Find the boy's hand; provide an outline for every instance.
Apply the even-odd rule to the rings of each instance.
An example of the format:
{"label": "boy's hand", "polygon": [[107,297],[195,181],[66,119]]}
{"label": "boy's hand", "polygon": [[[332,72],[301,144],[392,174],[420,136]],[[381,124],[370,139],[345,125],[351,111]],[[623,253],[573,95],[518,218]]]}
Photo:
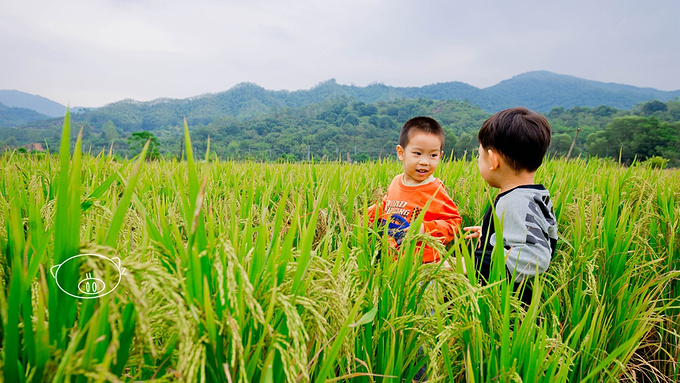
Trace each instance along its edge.
{"label": "boy's hand", "polygon": [[[453,266],[448,262],[448,259],[447,259],[443,261],[442,268],[446,270],[455,270]],[[467,272],[466,267],[464,261],[461,263],[463,274],[463,275],[467,275]],[[457,258],[453,257],[454,260],[457,260],[455,259]]]}
{"label": "boy's hand", "polygon": [[481,233],[482,227],[480,226],[473,226],[469,227],[464,227],[463,230],[471,233],[466,234],[464,238],[467,239],[477,238],[481,237]]}

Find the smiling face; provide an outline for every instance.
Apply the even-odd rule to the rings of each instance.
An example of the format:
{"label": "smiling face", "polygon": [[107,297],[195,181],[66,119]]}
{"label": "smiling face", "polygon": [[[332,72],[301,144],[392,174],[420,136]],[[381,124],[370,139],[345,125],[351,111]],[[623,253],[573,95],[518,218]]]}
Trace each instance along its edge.
{"label": "smiling face", "polygon": [[403,176],[403,182],[408,185],[417,185],[424,181],[432,175],[437,167],[443,153],[441,139],[438,135],[422,132],[417,130],[410,133],[409,139],[407,147],[397,146],[397,153],[399,160],[403,162],[404,175]]}

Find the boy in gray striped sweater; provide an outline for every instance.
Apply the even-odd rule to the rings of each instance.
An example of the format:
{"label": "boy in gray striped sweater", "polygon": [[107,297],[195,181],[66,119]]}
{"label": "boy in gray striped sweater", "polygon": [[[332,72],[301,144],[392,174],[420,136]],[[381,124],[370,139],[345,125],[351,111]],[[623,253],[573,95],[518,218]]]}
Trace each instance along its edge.
{"label": "boy in gray striped sweater", "polygon": [[[534,182],[536,171],[541,164],[550,143],[551,129],[547,120],[542,116],[525,108],[518,107],[500,111],[485,121],[479,132],[478,137],[480,143],[478,163],[480,174],[490,186],[500,189],[492,207],[487,210],[480,226],[467,227],[463,229],[470,232],[465,238],[479,238],[478,246],[475,252],[475,263],[478,275],[484,285],[488,281],[491,268],[492,252],[495,246],[502,245],[504,249],[506,270],[509,277],[514,283],[515,290],[520,290],[521,300],[527,304],[531,302],[533,277],[547,270],[555,250],[557,239],[557,227],[549,192],[543,186]],[[493,217],[493,211],[503,225],[502,238],[497,238]]]}

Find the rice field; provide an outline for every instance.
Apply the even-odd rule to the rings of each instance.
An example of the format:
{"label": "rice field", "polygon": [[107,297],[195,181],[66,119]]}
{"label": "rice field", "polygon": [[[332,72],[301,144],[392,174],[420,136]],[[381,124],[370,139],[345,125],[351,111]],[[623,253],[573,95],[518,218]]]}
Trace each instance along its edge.
{"label": "rice field", "polygon": [[[186,160],[146,162],[144,153],[129,162],[117,162],[103,152],[100,156],[83,155],[79,139],[73,148],[63,139],[59,156],[32,157],[14,153],[0,157],[0,267],[1,365],[4,382],[113,382],[124,381],[199,382],[410,382],[424,366],[427,382],[680,382],[680,171],[623,166],[605,160],[548,160],[536,177],[551,193],[560,232],[557,253],[547,273],[535,283],[533,305],[522,306],[498,270],[484,288],[461,271],[463,261],[472,271],[471,242],[460,239],[443,250],[457,271],[436,264],[420,265],[414,252],[416,241],[429,241],[426,236],[408,234],[396,255],[379,228],[369,224],[362,212],[381,197],[393,176],[402,171],[397,161],[365,163],[266,163],[197,160],[185,126]],[[473,161],[447,160],[436,170],[458,206],[465,226],[478,224],[495,193],[484,184]],[[67,117],[63,137],[71,136]],[[103,258],[76,256],[95,253]]]}

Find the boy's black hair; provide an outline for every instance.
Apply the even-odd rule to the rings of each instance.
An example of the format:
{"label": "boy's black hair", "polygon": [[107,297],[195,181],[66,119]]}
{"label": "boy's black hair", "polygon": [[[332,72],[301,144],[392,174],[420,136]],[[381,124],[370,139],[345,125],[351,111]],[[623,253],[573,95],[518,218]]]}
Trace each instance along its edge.
{"label": "boy's black hair", "polygon": [[551,128],[546,118],[539,114],[523,107],[515,107],[498,112],[484,122],[478,134],[478,140],[484,150],[493,149],[499,153],[512,169],[518,172],[522,170],[535,171],[540,166],[550,144],[551,136]]}
{"label": "boy's black hair", "polygon": [[411,131],[415,130],[430,134],[437,135],[441,138],[441,151],[444,148],[445,134],[442,128],[438,122],[432,118],[428,117],[420,116],[409,119],[402,127],[398,143],[403,149],[408,145]]}

